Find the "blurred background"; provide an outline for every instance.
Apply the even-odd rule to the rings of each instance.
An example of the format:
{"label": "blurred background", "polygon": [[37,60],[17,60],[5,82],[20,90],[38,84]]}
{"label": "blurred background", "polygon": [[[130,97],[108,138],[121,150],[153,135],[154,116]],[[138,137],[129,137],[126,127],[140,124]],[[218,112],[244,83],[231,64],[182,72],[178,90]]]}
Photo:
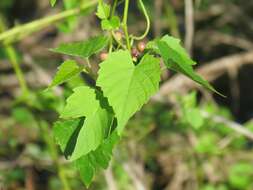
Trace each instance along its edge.
{"label": "blurred background", "polygon": [[[180,75],[170,71],[164,71],[162,75],[161,90],[129,122],[121,142],[116,148],[110,167],[105,171],[100,171],[89,189],[94,190],[246,190],[253,190],[253,67],[253,0],[144,0],[151,18],[152,29],[145,41],[167,34],[180,38],[186,49],[197,62],[196,71],[211,83],[218,91],[227,96],[226,98],[213,94]],[[67,83],[48,92],[43,91],[50,82],[58,66],[68,57],[52,53],[49,49],[61,43],[87,39],[101,32],[99,21],[94,14],[95,7],[84,11],[80,14],[43,25],[31,25],[30,29],[16,35],[5,32],[9,29],[22,26],[27,23],[66,11],[78,8],[80,4],[89,2],[89,0],[60,0],[53,9],[48,0],[0,0],[0,190],[8,190],[85,189],[73,166],[64,159],[52,137],[52,125],[58,116],[57,112],[62,109],[66,97],[71,94],[71,89],[86,82],[86,76],[75,77]],[[129,14],[129,30],[137,35],[145,30],[145,20],[134,0],[132,0]],[[94,56],[91,61],[94,71],[98,68],[99,56]],[[118,15],[122,15],[122,5],[117,8]]]}

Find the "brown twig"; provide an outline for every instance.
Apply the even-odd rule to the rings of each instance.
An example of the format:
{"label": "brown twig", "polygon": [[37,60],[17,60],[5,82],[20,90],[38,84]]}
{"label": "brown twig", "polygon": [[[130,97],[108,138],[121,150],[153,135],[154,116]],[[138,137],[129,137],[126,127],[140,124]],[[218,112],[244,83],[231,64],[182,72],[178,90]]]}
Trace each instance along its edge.
{"label": "brown twig", "polygon": [[230,81],[229,79],[229,84],[231,93],[232,101],[232,109],[234,113],[237,113],[240,106],[240,100],[239,102],[240,96],[240,87],[238,79],[238,72],[237,68],[233,67],[232,67],[228,69],[228,74]]}
{"label": "brown twig", "polygon": [[185,36],[185,47],[190,55],[191,53],[192,55],[192,47],[194,35],[194,14],[193,1],[191,0],[184,0],[185,4],[185,27],[186,31]]}
{"label": "brown twig", "polygon": [[211,18],[219,16],[225,13],[226,13],[226,7],[223,5],[219,3],[220,4],[209,5],[211,6],[207,9],[209,10],[201,11],[197,10],[195,14],[195,21],[202,22],[200,21],[205,21]]}
{"label": "brown twig", "polygon": [[[247,50],[252,50],[253,48],[253,44],[250,40],[246,39],[233,35],[225,34],[220,32],[214,31],[204,31],[202,30],[196,34],[195,43],[195,44],[199,45],[198,44],[202,47],[203,41],[205,41],[205,47],[202,48],[207,48],[209,49],[216,45],[223,44],[232,46]],[[208,40],[205,39],[209,38],[208,39]]]}
{"label": "brown twig", "polygon": [[34,176],[35,178],[35,174],[34,171],[32,167],[28,167],[26,170],[25,186],[25,189],[28,190],[35,190],[36,188],[35,181]]}
{"label": "brown twig", "polygon": [[116,182],[114,178],[111,163],[107,169],[106,169],[104,173],[105,177],[108,187],[108,189],[112,190],[116,190],[118,189],[117,186]]}
{"label": "brown twig", "polygon": [[[230,120],[221,116],[216,115],[212,115],[207,112],[203,110],[199,110],[202,112],[200,112],[203,117],[207,118],[216,123],[221,123],[225,124],[225,126],[233,130],[234,131],[238,132],[238,134],[242,135],[253,141],[253,132],[252,132],[240,124],[236,122]],[[177,115],[181,116],[181,108],[179,104],[178,104],[176,100],[171,99],[170,102],[174,107]],[[168,100],[162,99],[152,99],[152,100],[160,102],[161,101],[165,102],[166,100],[168,103]],[[191,138],[190,143],[191,141],[194,147],[195,141],[194,136],[193,138]]]}
{"label": "brown twig", "polygon": [[125,170],[128,174],[131,179],[136,190],[146,190],[146,186],[143,181],[140,177],[136,171],[137,168],[135,168],[139,166],[138,165],[132,162],[125,162],[123,165],[123,166]]}
{"label": "brown twig", "polygon": [[207,112],[203,111],[201,111],[201,113],[204,117],[209,118],[213,121],[217,123],[222,123],[226,125],[226,126],[242,135],[243,135],[249,139],[253,141],[253,133],[249,130],[243,126],[238,123],[232,121],[220,116],[216,115],[211,115]]}

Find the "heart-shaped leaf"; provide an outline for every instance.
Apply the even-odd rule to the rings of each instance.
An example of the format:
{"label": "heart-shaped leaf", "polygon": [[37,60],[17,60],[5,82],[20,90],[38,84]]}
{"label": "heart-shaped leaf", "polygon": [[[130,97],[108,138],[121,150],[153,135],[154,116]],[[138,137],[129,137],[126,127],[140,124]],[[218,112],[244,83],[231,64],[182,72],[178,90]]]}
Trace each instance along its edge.
{"label": "heart-shaped leaf", "polygon": [[113,107],[118,123],[118,128],[119,133],[121,133],[129,118],[145,104],[153,94],[157,91],[159,87],[160,75],[160,70],[159,59],[155,58],[151,55],[147,54],[145,55],[137,66],[135,66],[130,55],[129,51],[119,50],[121,51],[114,52],[109,55],[108,59],[101,63],[99,72],[99,76],[97,80],[97,85],[103,90],[104,96],[108,98],[109,104]]}

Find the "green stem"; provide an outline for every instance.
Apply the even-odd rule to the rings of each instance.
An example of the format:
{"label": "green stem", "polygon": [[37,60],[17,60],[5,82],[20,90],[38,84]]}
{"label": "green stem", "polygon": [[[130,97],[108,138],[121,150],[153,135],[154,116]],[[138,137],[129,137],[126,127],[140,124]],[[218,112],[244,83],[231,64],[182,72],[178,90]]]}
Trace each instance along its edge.
{"label": "green stem", "polygon": [[125,34],[126,42],[127,47],[130,52],[131,50],[130,41],[129,39],[128,28],[127,24],[128,16],[129,0],[125,0],[124,14],[123,17],[123,29]]}
{"label": "green stem", "polygon": [[[14,48],[10,45],[5,45],[4,50],[12,66],[17,77],[21,88],[23,98],[27,96],[29,92],[25,79],[24,75],[20,67],[17,54]],[[5,24],[1,16],[0,17],[0,32],[5,30]]]}
{"label": "green stem", "polygon": [[[113,48],[113,41],[114,37],[113,34],[113,30],[111,30],[109,34],[110,38],[109,51],[109,53],[111,53]],[[112,10],[111,8],[110,18],[112,18],[114,16],[118,1],[119,0],[114,0]]]}
{"label": "green stem", "polygon": [[114,39],[117,43],[117,44],[123,48],[124,49],[126,49],[125,45],[119,40],[117,39],[116,35],[112,30],[112,35]]}
{"label": "green stem", "polygon": [[67,178],[65,171],[65,170],[59,162],[59,157],[58,153],[57,148],[53,140],[53,138],[48,127],[48,124],[44,121],[40,119],[37,116],[37,119],[38,125],[42,134],[44,140],[47,145],[49,151],[53,161],[57,168],[58,177],[59,177],[62,184],[64,190],[69,190],[71,189],[69,184]]}
{"label": "green stem", "polygon": [[10,45],[6,45],[5,48],[6,55],[7,55],[18,79],[22,92],[23,97],[27,97],[29,93],[29,92],[24,75],[20,67],[17,56],[15,49],[11,46]]}
{"label": "green stem", "polygon": [[109,53],[111,53],[113,48],[113,35],[111,30],[110,32],[110,36],[109,34],[110,38],[109,41],[110,39],[109,44]]}
{"label": "green stem", "polygon": [[147,22],[145,33],[144,31],[143,35],[139,36],[133,36],[131,37],[135,40],[140,40],[144,39],[147,35],[150,29],[150,21],[149,16],[146,9],[144,4],[142,0],[139,0],[139,3],[140,5],[146,20],[146,24]]}
{"label": "green stem", "polygon": [[112,9],[111,13],[111,17],[114,16],[118,2],[118,0],[114,0]]}
{"label": "green stem", "polygon": [[55,15],[44,18],[22,25],[15,27],[14,28],[0,34],[0,42],[2,42],[6,44],[16,42],[14,41],[20,40],[27,36],[48,26],[69,17],[77,15],[82,11],[87,9],[97,4],[98,0],[90,0],[89,2],[85,4],[78,8],[75,8],[64,11]]}
{"label": "green stem", "polygon": [[90,58],[86,58],[86,61],[89,69],[91,70],[92,69],[91,66],[89,59]]}
{"label": "green stem", "polygon": [[84,59],[86,60],[86,64],[88,65],[84,65],[85,69],[91,78],[96,81],[97,75],[97,74],[93,72],[91,64],[89,58]]}

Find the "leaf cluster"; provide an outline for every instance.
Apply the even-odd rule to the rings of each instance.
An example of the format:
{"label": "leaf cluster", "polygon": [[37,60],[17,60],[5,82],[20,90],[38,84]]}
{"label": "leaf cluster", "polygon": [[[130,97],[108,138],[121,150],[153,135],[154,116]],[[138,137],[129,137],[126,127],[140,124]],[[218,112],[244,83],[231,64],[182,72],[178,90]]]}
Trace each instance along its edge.
{"label": "leaf cluster", "polygon": [[[66,158],[75,163],[76,167],[80,174],[82,179],[86,186],[89,186],[95,173],[98,169],[107,167],[111,158],[113,149],[120,139],[129,120],[159,89],[160,77],[162,70],[160,66],[161,57],[167,68],[183,74],[208,89],[218,93],[211,85],[196,73],[194,72],[193,67],[196,63],[189,56],[181,45],[180,40],[168,35],[148,43],[147,47],[137,60],[134,60],[129,48],[129,38],[128,33],[125,29],[125,36],[121,39],[116,40],[116,44],[113,43],[114,31],[118,29],[121,25],[120,18],[114,15],[114,8],[102,1],[99,1],[96,14],[101,21],[101,28],[107,31],[106,35],[97,36],[85,41],[63,44],[51,50],[55,52],[81,58],[86,59],[88,66],[79,65],[75,60],[67,60],[60,66],[49,88],[59,85],[84,72],[92,76],[90,65],[88,58],[102,51],[105,47],[109,47],[109,53],[103,62],[99,64],[99,69],[95,76],[95,85],[91,86],[85,85],[79,86],[73,89],[73,93],[67,98],[65,107],[60,113],[60,119],[55,124],[53,129],[55,138]],[[191,111],[188,117],[196,117],[197,112]],[[194,120],[192,124],[198,126],[201,121]],[[56,1],[52,1],[52,6],[55,2]],[[124,21],[127,15],[124,15]]]}

